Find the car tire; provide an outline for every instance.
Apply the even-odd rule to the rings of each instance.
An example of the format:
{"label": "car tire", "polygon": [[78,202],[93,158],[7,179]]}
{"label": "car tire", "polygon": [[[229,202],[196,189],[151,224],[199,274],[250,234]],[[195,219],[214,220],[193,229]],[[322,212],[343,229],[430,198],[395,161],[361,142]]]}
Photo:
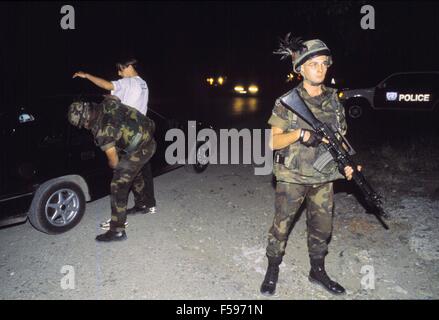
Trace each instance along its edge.
{"label": "car tire", "polygon": [[81,220],[85,211],[85,196],[80,186],[73,182],[69,181],[48,181],[39,187],[33,199],[30,210],[28,214],[29,219],[32,225],[38,230],[48,234],[58,234],[63,233],[75,227]]}
{"label": "car tire", "polygon": [[193,168],[196,173],[200,173],[204,172],[207,168],[209,164],[209,152],[206,153],[205,151],[209,144],[208,142],[202,142],[202,141],[197,143],[196,152],[196,162],[197,163],[193,164]]}
{"label": "car tire", "polygon": [[347,104],[346,113],[346,118],[348,122],[348,126],[350,124],[362,123],[370,121],[372,115],[371,108],[368,102],[364,100],[355,100]]}
{"label": "car tire", "polygon": [[355,119],[359,118],[363,115],[364,109],[365,108],[361,105],[357,103],[354,103],[348,107],[348,114],[351,118]]}

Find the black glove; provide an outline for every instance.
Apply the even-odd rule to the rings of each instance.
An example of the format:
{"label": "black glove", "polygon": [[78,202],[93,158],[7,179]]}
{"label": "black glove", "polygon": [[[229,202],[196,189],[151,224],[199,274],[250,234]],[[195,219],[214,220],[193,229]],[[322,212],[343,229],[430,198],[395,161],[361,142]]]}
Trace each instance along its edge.
{"label": "black glove", "polygon": [[[308,147],[317,147],[322,141],[322,136],[313,131],[304,129],[301,129],[301,132],[299,141],[304,145]],[[304,139],[305,132],[309,132],[310,133],[310,137],[309,138],[306,142],[302,139]]]}

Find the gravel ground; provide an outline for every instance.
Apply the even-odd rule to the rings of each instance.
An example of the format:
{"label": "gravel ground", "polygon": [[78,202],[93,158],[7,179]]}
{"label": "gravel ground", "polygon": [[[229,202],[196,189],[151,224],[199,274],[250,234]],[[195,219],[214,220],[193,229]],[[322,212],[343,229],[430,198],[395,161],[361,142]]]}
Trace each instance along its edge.
{"label": "gravel ground", "polygon": [[[0,229],[0,299],[222,299],[268,299],[258,293],[267,263],[265,256],[266,236],[273,218],[274,191],[270,176],[255,176],[251,165],[212,165],[204,173],[195,174],[190,167],[184,167],[155,178],[155,185],[158,207],[158,214],[128,216],[128,241],[103,244],[94,241],[94,237],[101,232],[97,224],[108,218],[110,211],[108,196],[88,204],[85,216],[78,226],[66,234],[51,236],[38,232],[28,223]],[[439,234],[439,202],[436,194],[438,181],[426,176],[415,180],[408,175],[400,175],[388,180],[377,180],[372,183],[386,198],[385,209],[394,217],[389,222],[390,231],[383,229],[374,216],[367,214],[352,194],[338,192],[335,197],[335,209],[334,230],[327,262],[327,272],[347,288],[347,295],[337,298],[307,280],[309,265],[306,243],[305,218],[303,214],[292,232],[281,268],[277,292],[271,299],[439,299]],[[63,266],[72,266],[66,277],[75,275],[70,284],[75,289],[63,289],[61,284],[66,282]],[[376,281],[370,281],[373,274]]]}

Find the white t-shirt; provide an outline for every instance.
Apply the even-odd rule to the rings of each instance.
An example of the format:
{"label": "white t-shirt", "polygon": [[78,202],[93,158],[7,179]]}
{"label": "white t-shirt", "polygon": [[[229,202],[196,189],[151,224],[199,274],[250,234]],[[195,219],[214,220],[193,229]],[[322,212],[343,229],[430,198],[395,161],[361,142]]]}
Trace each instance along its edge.
{"label": "white t-shirt", "polygon": [[138,76],[123,78],[116,81],[111,81],[115,88],[111,92],[111,94],[116,96],[120,99],[122,103],[127,105],[136,109],[146,116],[149,91],[146,83],[143,79]]}

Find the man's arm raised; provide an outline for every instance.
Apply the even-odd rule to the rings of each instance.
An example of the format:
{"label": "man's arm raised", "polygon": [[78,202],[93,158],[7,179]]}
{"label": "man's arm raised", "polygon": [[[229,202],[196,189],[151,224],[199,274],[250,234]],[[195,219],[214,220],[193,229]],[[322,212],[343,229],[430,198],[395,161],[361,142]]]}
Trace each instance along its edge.
{"label": "man's arm raised", "polygon": [[110,82],[106,80],[81,71],[74,73],[73,78],[74,78],[78,77],[87,79],[89,80],[97,86],[103,89],[110,90],[108,91],[114,90],[114,85]]}

